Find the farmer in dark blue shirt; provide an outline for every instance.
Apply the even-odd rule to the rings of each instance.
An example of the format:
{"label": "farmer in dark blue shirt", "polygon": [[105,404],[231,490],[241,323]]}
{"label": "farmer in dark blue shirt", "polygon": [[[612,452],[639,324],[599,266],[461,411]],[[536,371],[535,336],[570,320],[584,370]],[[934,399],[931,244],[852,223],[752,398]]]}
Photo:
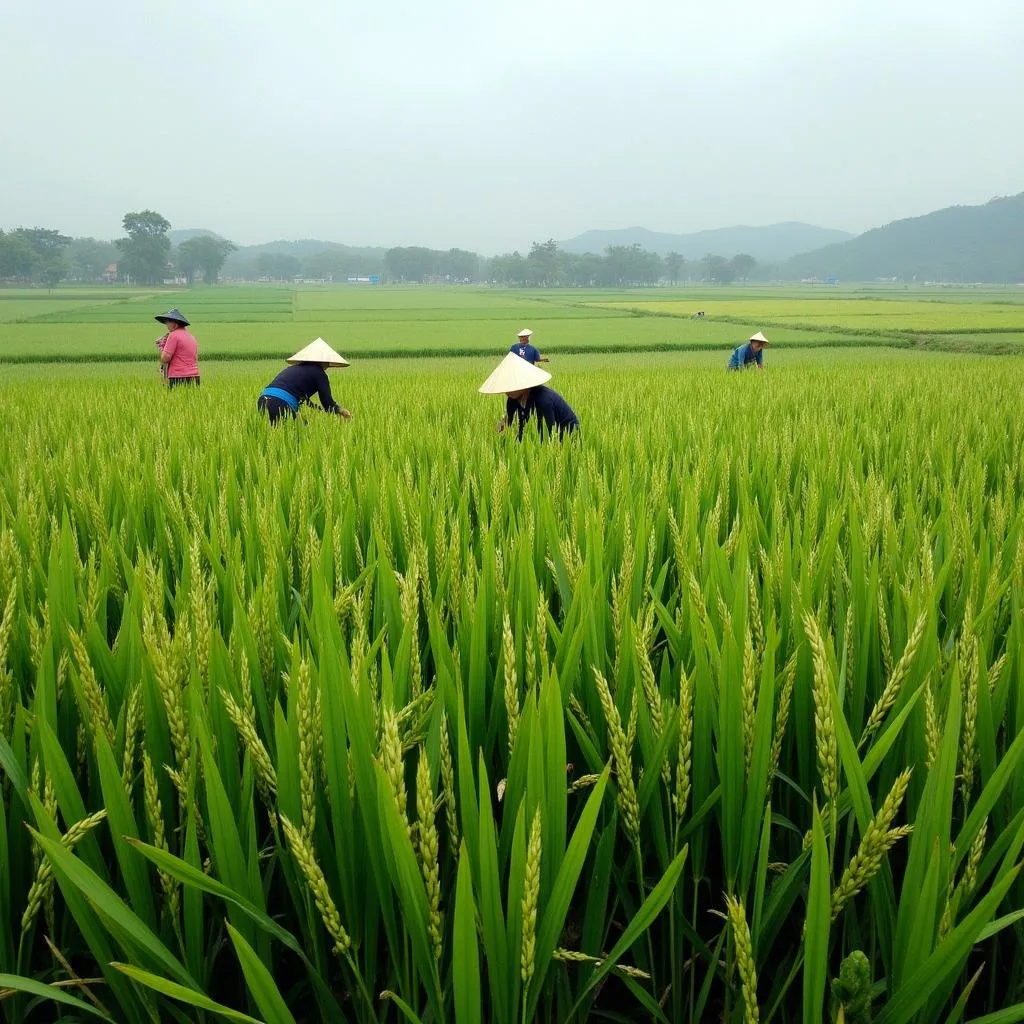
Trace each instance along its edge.
{"label": "farmer in dark blue shirt", "polygon": [[525,426],[532,416],[536,420],[539,434],[543,439],[557,431],[560,439],[575,432],[579,427],[579,419],[563,397],[545,385],[552,375],[511,352],[480,388],[480,394],[506,394],[506,415],[498,424],[499,431],[518,424],[518,439],[522,439]]}
{"label": "farmer in dark blue shirt", "polygon": [[531,364],[536,364],[540,362],[549,362],[547,358],[542,356],[538,349],[529,341],[533,333],[531,329],[525,328],[519,332],[517,343],[510,347],[510,351]]}
{"label": "farmer in dark blue shirt", "polygon": [[761,332],[757,332],[744,344],[734,349],[728,364],[728,370],[742,370],[754,364],[758,370],[763,370],[763,349],[769,346],[770,342]]}
{"label": "farmer in dark blue shirt", "polygon": [[284,416],[296,417],[300,404],[307,403],[316,394],[324,411],[350,419],[351,413],[339,405],[333,398],[326,372],[327,367],[345,367],[350,364],[325,342],[319,338],[287,360],[289,364],[262,392],[257,403],[258,409],[267,415],[271,424],[275,424]]}

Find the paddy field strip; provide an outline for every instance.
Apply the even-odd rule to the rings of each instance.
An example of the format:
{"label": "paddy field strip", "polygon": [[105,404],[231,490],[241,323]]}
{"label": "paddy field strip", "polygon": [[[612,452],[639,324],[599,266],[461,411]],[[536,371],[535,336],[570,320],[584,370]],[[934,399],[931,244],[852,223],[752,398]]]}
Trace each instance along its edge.
{"label": "paddy field strip", "polygon": [[613,293],[576,290],[507,290],[451,287],[372,288],[364,286],[285,288],[262,286],[143,292],[78,290],[0,292],[0,363],[151,360],[153,339],[145,332],[154,312],[179,304],[194,323],[203,361],[283,356],[320,334],[345,353],[360,357],[457,356],[499,350],[523,325],[532,327],[543,352],[561,353],[729,350],[755,330],[764,329],[780,347],[868,346],[996,353],[1024,351],[1024,297],[1009,289],[980,296],[972,292],[943,293],[939,298],[901,295],[815,295],[793,291],[665,289]]}

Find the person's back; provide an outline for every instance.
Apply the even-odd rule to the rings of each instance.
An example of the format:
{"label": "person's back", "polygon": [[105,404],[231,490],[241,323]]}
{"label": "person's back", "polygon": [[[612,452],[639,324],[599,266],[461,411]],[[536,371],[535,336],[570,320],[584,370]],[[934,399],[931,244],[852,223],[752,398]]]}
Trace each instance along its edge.
{"label": "person's back", "polygon": [[164,356],[170,356],[167,365],[167,376],[169,381],[199,378],[200,373],[198,365],[198,345],[196,339],[183,327],[179,327],[169,332],[163,347]]}
{"label": "person's back", "polygon": [[752,343],[748,341],[734,350],[729,361],[728,370],[740,370],[752,365],[763,366],[763,357],[761,351],[755,349]]}
{"label": "person's back", "polygon": [[522,439],[524,426],[531,415],[536,415],[538,430],[542,437],[552,433],[557,429],[560,439],[567,433],[572,433],[580,427],[579,420],[574,411],[565,399],[557,392],[545,385],[538,385],[530,389],[525,405],[516,399],[510,397],[507,402],[507,419],[510,425],[514,417],[518,417],[518,436]]}
{"label": "person's back", "polygon": [[325,369],[319,364],[302,362],[287,366],[276,376],[268,387],[285,391],[294,397],[297,403],[308,402],[315,394],[321,397],[321,404],[326,411],[335,411],[337,406],[333,399]]}
{"label": "person's back", "polygon": [[759,331],[750,337],[747,341],[736,348],[732,353],[727,368],[729,370],[741,370],[753,365],[759,370],[763,370],[763,351],[770,343],[763,333]]}
{"label": "person's back", "polygon": [[272,424],[287,416],[296,417],[301,403],[309,403],[313,395],[318,395],[323,410],[346,419],[351,419],[351,413],[336,402],[332,394],[326,371],[327,367],[347,367],[348,362],[319,337],[290,358],[287,365],[262,392],[257,401],[257,408],[267,416]]}
{"label": "person's back", "polygon": [[541,355],[538,349],[530,343],[521,341],[511,346],[510,351],[526,361],[534,365],[541,361]]}

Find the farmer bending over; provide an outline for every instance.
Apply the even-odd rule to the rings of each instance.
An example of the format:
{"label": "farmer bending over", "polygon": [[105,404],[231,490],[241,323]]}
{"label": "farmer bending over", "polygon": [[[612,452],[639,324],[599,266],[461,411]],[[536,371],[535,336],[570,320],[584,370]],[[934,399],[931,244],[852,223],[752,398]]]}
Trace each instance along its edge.
{"label": "farmer bending over", "polygon": [[275,424],[284,416],[296,417],[300,404],[309,403],[314,394],[319,396],[320,403],[324,411],[350,419],[352,414],[346,409],[337,404],[332,395],[326,371],[330,367],[346,367],[351,365],[324,341],[318,338],[287,360],[289,366],[280,372],[258,397],[257,408],[267,415],[271,424]]}
{"label": "farmer bending over", "polygon": [[573,434],[579,427],[579,419],[563,397],[544,383],[552,378],[549,373],[533,365],[514,353],[509,353],[479,389],[481,394],[503,394],[507,396],[505,418],[497,424],[501,432],[518,420],[518,438],[522,440],[524,427],[531,416],[536,418],[539,434],[543,438],[557,431],[560,439],[566,434]]}
{"label": "farmer bending over", "polygon": [[761,332],[757,332],[744,344],[734,349],[728,364],[728,370],[742,370],[754,364],[758,370],[763,370],[763,349],[770,346],[770,342]]}

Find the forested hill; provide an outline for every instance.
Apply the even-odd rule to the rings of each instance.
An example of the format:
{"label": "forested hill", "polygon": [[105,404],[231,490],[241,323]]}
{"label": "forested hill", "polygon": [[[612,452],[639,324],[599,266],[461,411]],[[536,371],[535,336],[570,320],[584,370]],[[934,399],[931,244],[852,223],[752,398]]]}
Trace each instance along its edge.
{"label": "forested hill", "polygon": [[761,263],[777,263],[803,252],[851,238],[847,232],[796,222],[788,222],[762,226],[737,226],[701,231],[688,234],[672,234],[639,227],[610,230],[590,230],[558,244],[563,251],[576,254],[605,252],[608,247],[639,245],[646,250],[664,256],[675,251],[691,263],[700,260],[708,253],[729,257],[742,253],[751,255]]}
{"label": "forested hill", "polygon": [[1024,282],[1024,192],[1015,196],[994,199],[981,206],[952,206],[923,216],[896,221],[839,244],[834,244],[794,257],[781,266],[779,276],[785,279],[825,278],[834,277],[844,281],[872,281],[883,277],[901,280],[960,283],[987,282]]}

